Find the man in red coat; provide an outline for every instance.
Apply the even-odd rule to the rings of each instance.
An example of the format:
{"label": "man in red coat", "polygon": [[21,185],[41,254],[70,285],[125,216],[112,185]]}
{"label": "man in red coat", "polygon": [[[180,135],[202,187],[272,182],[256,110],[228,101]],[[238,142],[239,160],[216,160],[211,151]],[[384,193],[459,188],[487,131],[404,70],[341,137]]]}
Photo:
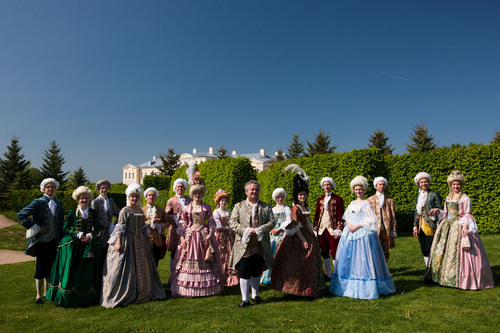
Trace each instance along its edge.
{"label": "man in red coat", "polygon": [[323,188],[326,194],[317,199],[314,221],[314,229],[317,233],[318,239],[328,278],[331,278],[332,271],[330,261],[330,256],[332,257],[335,265],[335,255],[344,224],[342,217],[344,213],[344,205],[343,200],[340,196],[333,194],[333,189],[335,188],[335,184],[332,178],[328,177],[321,178],[320,184]]}

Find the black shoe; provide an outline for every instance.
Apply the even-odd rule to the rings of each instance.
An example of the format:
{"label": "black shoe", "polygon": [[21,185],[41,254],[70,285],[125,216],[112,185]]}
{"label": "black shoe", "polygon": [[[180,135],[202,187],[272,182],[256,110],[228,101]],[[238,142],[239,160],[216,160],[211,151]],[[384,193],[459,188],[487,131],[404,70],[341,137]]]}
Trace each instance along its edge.
{"label": "black shoe", "polygon": [[261,297],[257,295],[254,299],[253,297],[252,300],[256,305],[262,304],[264,303]]}
{"label": "black shoe", "polygon": [[43,299],[41,298],[37,298],[35,302],[36,305],[42,305],[43,303]]}
{"label": "black shoe", "polygon": [[238,306],[239,308],[243,308],[251,305],[252,304],[248,301],[241,301],[239,305]]}

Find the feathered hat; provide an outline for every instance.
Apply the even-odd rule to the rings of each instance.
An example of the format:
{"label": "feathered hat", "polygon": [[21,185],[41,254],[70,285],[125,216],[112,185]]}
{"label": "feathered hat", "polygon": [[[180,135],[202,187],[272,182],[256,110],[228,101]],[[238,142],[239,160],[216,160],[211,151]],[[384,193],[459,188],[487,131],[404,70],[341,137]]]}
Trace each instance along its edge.
{"label": "feathered hat", "polygon": [[227,201],[228,204],[230,200],[230,193],[225,190],[221,189],[220,189],[215,193],[214,198],[214,203],[218,206],[221,199],[225,198]]}
{"label": "feathered hat", "polygon": [[203,198],[206,194],[206,189],[204,180],[201,176],[199,171],[197,170],[196,166],[193,162],[189,162],[188,167],[186,171],[187,176],[189,180],[190,188],[190,196],[192,196],[195,191],[201,191]]}
{"label": "feathered hat", "polygon": [[310,179],[302,168],[296,164],[290,164],[282,170],[282,173],[285,173],[287,171],[291,171],[295,173],[297,173],[296,174],[293,180],[293,198],[295,203],[298,203],[298,199],[297,196],[300,192],[304,191],[309,194],[309,188],[308,190]]}
{"label": "feathered hat", "polygon": [[454,170],[449,176],[448,175],[447,182],[450,187],[452,183],[456,181],[460,182],[462,185],[462,187],[465,183],[465,178],[463,174],[459,171],[457,170]]}

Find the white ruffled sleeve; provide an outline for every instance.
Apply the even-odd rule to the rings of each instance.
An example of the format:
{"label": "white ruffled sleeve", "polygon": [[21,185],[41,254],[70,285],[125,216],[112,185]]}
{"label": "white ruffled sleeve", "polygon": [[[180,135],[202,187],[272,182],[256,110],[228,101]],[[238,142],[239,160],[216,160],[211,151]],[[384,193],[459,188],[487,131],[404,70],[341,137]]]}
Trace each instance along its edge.
{"label": "white ruffled sleeve", "polygon": [[284,213],[286,217],[285,221],[280,225],[279,229],[286,231],[286,227],[291,223],[291,211],[290,207],[286,206],[284,208]]}
{"label": "white ruffled sleeve", "polygon": [[378,231],[379,228],[378,223],[378,217],[377,217],[373,208],[370,204],[366,204],[365,208],[364,209],[364,216],[362,224],[364,228],[365,228],[372,231]]}
{"label": "white ruffled sleeve", "polygon": [[342,218],[345,222],[345,224],[349,221],[350,223],[350,213],[352,209],[353,202],[351,202],[347,208],[346,208],[342,217]]}
{"label": "white ruffled sleeve", "polygon": [[223,227],[220,221],[221,217],[221,216],[218,211],[217,208],[215,211],[214,209],[213,216],[214,221],[215,219],[216,224],[216,228],[218,229],[223,228]]}
{"label": "white ruffled sleeve", "polygon": [[458,223],[460,225],[467,225],[469,232],[476,233],[477,231],[477,224],[472,214],[471,213],[471,200],[469,196],[466,195],[465,194],[459,202],[459,215],[462,216],[459,220]]}

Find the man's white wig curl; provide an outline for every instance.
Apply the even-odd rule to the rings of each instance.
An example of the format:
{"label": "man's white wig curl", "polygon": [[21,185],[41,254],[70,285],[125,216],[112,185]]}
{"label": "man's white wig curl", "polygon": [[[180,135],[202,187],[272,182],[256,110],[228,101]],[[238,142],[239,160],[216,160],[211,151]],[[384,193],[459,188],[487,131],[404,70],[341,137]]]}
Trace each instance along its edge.
{"label": "man's white wig curl", "polygon": [[336,186],[333,179],[330,177],[323,177],[320,182],[320,186],[323,187],[323,183],[325,182],[329,182],[331,184],[334,189]]}
{"label": "man's white wig curl", "polygon": [[45,192],[44,190],[46,185],[49,183],[51,183],[55,184],[56,188],[56,190],[58,189],[60,185],[58,181],[53,178],[46,178],[41,182],[40,187],[41,192]]}
{"label": "man's white wig curl", "polygon": [[382,177],[376,177],[373,182],[373,185],[375,189],[377,185],[377,184],[382,181],[384,182],[387,187],[388,183],[388,182],[386,178]]}
{"label": "man's white wig curl", "polygon": [[368,180],[363,176],[356,176],[350,183],[350,187],[353,194],[355,186],[360,186],[366,191],[368,187]]}
{"label": "man's white wig curl", "polygon": [[182,178],[179,178],[175,180],[173,184],[173,189],[175,193],[176,189],[176,186],[180,183],[182,183],[186,191],[188,187],[188,184],[186,180]]}
{"label": "man's white wig curl", "polygon": [[420,172],[414,177],[414,181],[417,186],[419,186],[419,183],[422,178],[426,178],[429,182],[430,183],[432,182],[431,177],[429,173],[424,172]]}
{"label": "man's white wig curl", "polygon": [[159,193],[157,189],[153,187],[151,187],[147,188],[144,192],[144,198],[146,198],[148,193],[152,191],[155,193],[157,198],[159,197]]}
{"label": "man's white wig curl", "polygon": [[281,194],[283,195],[286,200],[287,195],[286,190],[283,188],[277,188],[273,191],[272,195],[272,199],[276,202],[276,197]]}

